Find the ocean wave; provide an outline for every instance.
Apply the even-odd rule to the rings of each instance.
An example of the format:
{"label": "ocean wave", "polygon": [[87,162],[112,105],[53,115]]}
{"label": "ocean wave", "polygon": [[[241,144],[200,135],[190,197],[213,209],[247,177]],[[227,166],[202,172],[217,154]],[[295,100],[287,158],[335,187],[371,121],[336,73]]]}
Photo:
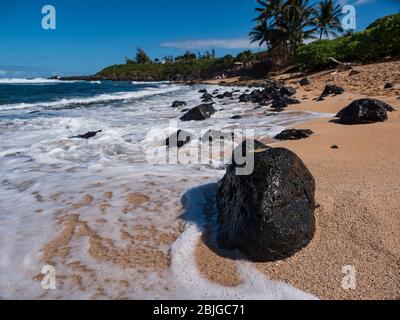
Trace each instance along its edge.
{"label": "ocean wave", "polygon": [[105,102],[123,100],[137,99],[145,97],[167,93],[179,90],[181,88],[177,86],[176,87],[160,88],[148,88],[140,91],[134,92],[122,92],[106,94],[102,94],[90,97],[84,98],[77,98],[63,99],[51,102],[25,103],[12,104],[4,105],[0,105],[0,111],[17,110],[39,108],[43,108],[64,107],[70,105],[83,104],[87,104],[101,102]]}
{"label": "ocean wave", "polygon": [[65,81],[54,79],[34,78],[34,79],[14,78],[1,78],[0,80],[0,84],[41,84],[60,83],[74,83],[79,81]]}
{"label": "ocean wave", "polygon": [[135,85],[141,84],[146,85],[150,84],[154,85],[161,84],[170,84],[170,81],[131,81],[132,84],[137,84]]}

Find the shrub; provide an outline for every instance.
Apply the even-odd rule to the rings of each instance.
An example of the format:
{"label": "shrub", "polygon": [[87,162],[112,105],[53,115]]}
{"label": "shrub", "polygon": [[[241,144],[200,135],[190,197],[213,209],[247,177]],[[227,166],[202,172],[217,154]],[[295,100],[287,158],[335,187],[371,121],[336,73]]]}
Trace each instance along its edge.
{"label": "shrub", "polygon": [[328,57],[333,57],[341,61],[350,62],[356,61],[361,62],[373,61],[381,59],[388,56],[395,56],[400,54],[400,14],[397,14],[379,19],[372,24],[365,30],[347,37],[342,37],[332,40],[321,40],[301,47],[297,50],[295,58],[302,69],[307,69],[318,70],[333,66],[333,64]]}

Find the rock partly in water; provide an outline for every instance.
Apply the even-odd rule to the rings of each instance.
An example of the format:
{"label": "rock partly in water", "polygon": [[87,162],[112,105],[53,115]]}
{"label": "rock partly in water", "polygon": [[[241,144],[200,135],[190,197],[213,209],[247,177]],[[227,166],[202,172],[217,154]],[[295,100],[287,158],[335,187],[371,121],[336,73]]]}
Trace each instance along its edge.
{"label": "rock partly in water", "polygon": [[353,102],[348,106],[340,111],[336,116],[341,124],[358,124],[380,122],[386,121],[388,118],[387,111],[391,112],[396,110],[394,108],[380,100],[366,98],[368,99],[360,99]]}
{"label": "rock partly in water", "polygon": [[288,105],[287,101],[284,99],[279,97],[279,98],[274,99],[272,103],[271,109],[272,109],[279,112],[284,110]]}
{"label": "rock partly in water", "polygon": [[184,106],[188,105],[187,104],[186,102],[182,101],[174,101],[172,105],[172,108],[178,108]]}
{"label": "rock partly in water", "polygon": [[198,92],[203,94],[209,92],[205,89],[202,89],[198,91]]}
{"label": "rock partly in water", "polygon": [[231,92],[224,92],[223,95],[225,98],[229,98],[233,97],[233,93]]}
{"label": "rock partly in water", "polygon": [[84,134],[70,137],[70,139],[82,139],[87,140],[96,136],[97,134],[102,132],[102,130],[97,130],[99,131],[91,131]]}
{"label": "rock partly in water", "polygon": [[274,138],[277,140],[297,140],[304,139],[310,137],[313,133],[313,131],[308,129],[301,129],[299,130],[295,129],[289,129],[283,131]]}
{"label": "rock partly in water", "polygon": [[183,121],[201,121],[206,119],[212,116],[216,111],[213,106],[213,104],[203,104],[189,110],[187,113],[180,118]]}
{"label": "rock partly in water", "polygon": [[262,151],[254,153],[254,171],[249,175],[237,175],[236,169],[240,166],[235,163],[228,167],[226,174],[220,183],[217,199],[219,211],[219,230],[217,238],[219,244],[225,249],[238,249],[255,261],[264,262],[287,258],[302,249],[312,240],[315,230],[315,219],[314,215],[315,205],[315,181],[311,174],[297,155],[285,148],[269,148]]}
{"label": "rock partly in water", "polygon": [[202,102],[208,102],[212,101],[213,97],[212,95],[208,93],[204,93],[201,98],[202,100]]}
{"label": "rock partly in water", "polygon": [[300,101],[294,98],[285,96],[285,97],[282,98],[286,101],[286,103],[289,105],[298,104],[302,103]]}
{"label": "rock partly in water", "polygon": [[288,97],[295,95],[297,91],[296,90],[295,88],[291,87],[282,87],[280,90],[280,95],[283,96],[290,96]]}
{"label": "rock partly in water", "polygon": [[173,147],[180,148],[184,146],[184,145],[188,143],[193,139],[193,135],[190,133],[182,130],[178,130],[178,131],[174,133],[166,139],[165,144],[168,147]]}
{"label": "rock partly in water", "polygon": [[232,119],[241,119],[244,117],[240,115],[235,115],[230,118]]}
{"label": "rock partly in water", "polygon": [[326,97],[330,95],[339,95],[344,93],[345,92],[344,89],[336,85],[326,85],[326,86],[321,96],[324,97]]}

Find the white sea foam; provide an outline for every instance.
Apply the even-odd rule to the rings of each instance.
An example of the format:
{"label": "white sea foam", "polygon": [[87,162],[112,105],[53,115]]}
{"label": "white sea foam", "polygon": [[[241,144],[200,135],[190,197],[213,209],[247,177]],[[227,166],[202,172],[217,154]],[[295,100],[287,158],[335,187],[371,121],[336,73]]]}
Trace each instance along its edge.
{"label": "white sea foam", "polygon": [[65,81],[54,79],[35,78],[31,79],[19,78],[0,78],[0,84],[43,84],[62,83],[74,83],[78,81]]}
{"label": "white sea foam", "polygon": [[154,95],[162,94],[172,92],[180,89],[179,87],[170,87],[166,88],[147,88],[141,91],[133,92],[122,92],[106,94],[102,94],[91,97],[83,98],[69,98],[51,102],[25,103],[12,104],[4,105],[0,105],[0,111],[8,110],[12,110],[31,109],[39,107],[46,108],[56,107],[60,107],[77,104],[85,104],[101,102],[106,102],[122,100],[138,99]]}
{"label": "white sea foam", "polygon": [[[174,100],[185,100],[190,108],[200,103],[199,87],[161,84],[157,87],[137,92],[102,95],[85,99],[65,99],[61,104],[119,100],[118,107],[110,103],[101,108],[82,108],[29,117],[0,119],[0,173],[0,298],[38,298],[91,299],[99,286],[105,290],[105,299],[125,297],[134,299],[161,298],[213,298],[228,299],[232,298],[307,299],[312,297],[286,285],[270,281],[245,263],[239,263],[238,268],[245,282],[237,288],[226,288],[203,279],[197,270],[193,255],[194,249],[205,222],[201,220],[205,189],[193,189],[188,195],[186,210],[193,218],[187,219],[185,231],[174,244],[163,244],[156,249],[162,252],[172,252],[172,268],[157,272],[140,273],[134,268],[125,268],[109,261],[97,260],[89,255],[90,244],[87,237],[74,237],[68,245],[72,248],[65,262],[55,258],[55,265],[60,276],[76,275],[68,264],[79,261],[95,273],[96,279],[89,273],[79,273],[85,286],[86,292],[69,280],[53,292],[43,292],[38,281],[32,280],[43,268],[41,259],[43,246],[58,237],[63,230],[63,225],[54,223],[57,217],[75,214],[102,237],[114,242],[122,252],[131,245],[120,237],[124,224],[134,236],[138,226],[154,228],[160,233],[169,232],[172,225],[177,223],[177,210],[181,196],[191,189],[209,182],[216,182],[225,174],[216,161],[215,165],[151,165],[146,161],[144,150],[162,144],[170,132],[168,126],[170,120],[180,118],[182,110],[170,108]],[[255,128],[257,137],[270,136],[277,131],[296,122],[321,116],[321,114],[303,113],[283,113],[273,117],[266,117],[262,110],[253,111],[254,105],[241,104],[229,99],[216,102],[215,107],[218,111],[213,117],[202,122],[177,122],[179,129],[195,130],[196,138],[181,151],[196,149],[201,133],[208,129],[227,130],[237,128]],[[152,198],[151,211],[140,208],[124,214],[127,192],[138,192]],[[91,140],[68,139],[68,137],[102,128],[102,132]],[[145,249],[156,246],[147,236],[134,245]],[[93,204],[86,206],[75,206],[86,195],[93,197]],[[233,114],[251,113],[248,117],[238,120],[230,119]],[[110,208],[105,214],[97,207],[106,201]],[[114,192],[113,199],[104,199],[104,192]],[[48,106],[59,106],[59,101],[43,103]],[[1,113],[14,115],[16,111],[3,109]],[[119,285],[119,281],[129,282],[129,288]],[[23,108],[38,108],[38,103]],[[210,86],[207,90],[212,91],[217,86]],[[232,88],[219,88],[224,91]]]}

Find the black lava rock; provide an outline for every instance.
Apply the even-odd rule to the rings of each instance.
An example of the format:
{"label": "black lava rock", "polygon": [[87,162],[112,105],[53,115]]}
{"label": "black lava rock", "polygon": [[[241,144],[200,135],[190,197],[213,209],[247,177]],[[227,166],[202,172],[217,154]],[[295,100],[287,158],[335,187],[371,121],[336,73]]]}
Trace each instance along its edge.
{"label": "black lava rock", "polygon": [[217,239],[221,247],[228,249],[238,249],[247,255],[252,260],[261,262],[277,260],[287,258],[303,248],[312,240],[315,230],[315,219],[314,215],[315,205],[315,182],[313,177],[299,157],[289,150],[282,148],[269,148],[265,150],[254,153],[254,171],[249,175],[238,175],[236,169],[240,166],[235,163],[228,167],[226,174],[220,183],[217,199],[217,203],[219,210],[219,230]]}
{"label": "black lava rock", "polygon": [[288,107],[288,104],[285,99],[281,98],[277,98],[273,100],[271,108],[275,110],[276,111],[281,111],[285,108]]}
{"label": "black lava rock", "polygon": [[395,84],[393,83],[387,83],[384,85],[384,89],[390,89],[395,87]]}
{"label": "black lava rock", "polygon": [[306,77],[306,78],[301,79],[299,82],[300,85],[302,86],[306,86],[311,84],[311,83],[310,79]]}
{"label": "black lava rock", "polygon": [[285,97],[282,98],[286,101],[286,103],[289,105],[298,104],[302,103],[300,101],[294,98],[285,96]]}
{"label": "black lava rock", "polygon": [[186,102],[182,101],[174,101],[171,107],[174,108],[183,107],[181,106],[186,106],[187,104]]}
{"label": "black lava rock", "polygon": [[204,93],[201,98],[203,102],[208,102],[212,101],[213,97],[212,95],[208,93]]}
{"label": "black lava rock", "polygon": [[202,89],[197,92],[202,93],[204,93],[202,94],[209,92],[205,89]]}
{"label": "black lava rock", "polygon": [[326,86],[321,96],[324,97],[331,95],[336,95],[343,94],[345,92],[344,89],[336,85],[326,85]]}
{"label": "black lava rock", "polygon": [[336,116],[341,124],[358,124],[380,122],[386,121],[388,119],[387,112],[395,111],[395,109],[390,106],[382,101],[375,99],[361,99],[353,102],[348,106],[339,112]]}
{"label": "black lava rock", "polygon": [[223,93],[223,95],[225,98],[229,98],[233,97],[233,93],[231,92],[227,92]]}
{"label": "black lava rock", "polygon": [[287,129],[289,130],[285,130],[276,136],[275,135],[275,139],[280,140],[298,140],[307,138],[313,134],[313,131],[308,129],[303,129],[299,130],[293,129]]}
{"label": "black lava rock", "polygon": [[295,88],[291,87],[282,87],[279,92],[280,92],[281,97],[282,96],[286,96],[285,95],[290,97],[291,96],[295,95],[297,91],[296,90]]}
{"label": "black lava rock", "polygon": [[332,145],[331,148],[332,149],[338,149],[340,148],[336,145]]}
{"label": "black lava rock", "polygon": [[165,144],[166,146],[171,147],[175,147],[180,148],[191,141],[193,139],[193,135],[191,133],[181,130],[179,130],[166,139]]}
{"label": "black lava rock", "polygon": [[180,118],[183,121],[201,121],[206,119],[212,116],[216,111],[213,106],[213,104],[203,104],[189,110],[187,113]]}
{"label": "black lava rock", "polygon": [[223,99],[226,97],[222,94],[220,94],[214,97],[218,98],[216,99]]}
{"label": "black lava rock", "polygon": [[240,115],[235,115],[230,118],[232,119],[241,119],[244,117]]}

